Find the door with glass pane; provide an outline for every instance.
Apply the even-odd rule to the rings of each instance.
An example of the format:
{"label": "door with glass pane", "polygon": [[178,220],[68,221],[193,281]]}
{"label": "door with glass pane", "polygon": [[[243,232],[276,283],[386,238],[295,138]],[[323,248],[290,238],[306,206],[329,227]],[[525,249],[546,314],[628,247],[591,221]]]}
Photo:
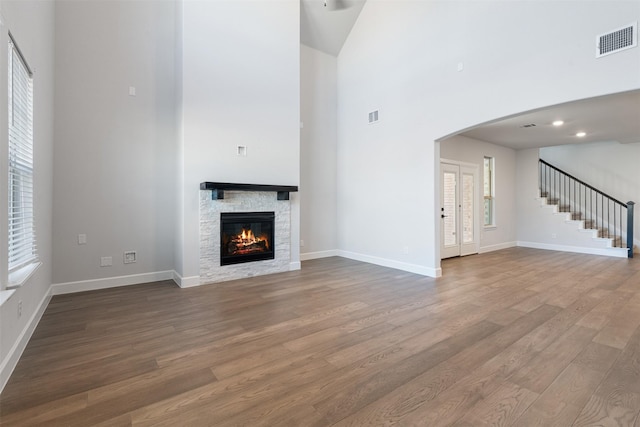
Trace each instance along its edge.
{"label": "door with glass pane", "polygon": [[477,207],[478,194],[477,181],[478,170],[475,166],[445,163],[441,163],[441,248],[441,259],[478,253],[478,239],[479,233]]}

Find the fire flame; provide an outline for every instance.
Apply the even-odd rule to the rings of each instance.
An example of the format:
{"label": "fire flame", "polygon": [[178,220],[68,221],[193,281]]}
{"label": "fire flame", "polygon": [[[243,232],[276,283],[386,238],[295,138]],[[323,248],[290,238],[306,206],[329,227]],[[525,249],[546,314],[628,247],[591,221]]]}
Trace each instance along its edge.
{"label": "fire flame", "polygon": [[243,246],[248,246],[255,243],[261,242],[265,242],[265,248],[269,250],[269,244],[268,239],[264,236],[256,237],[251,229],[243,229],[241,234],[237,236],[237,241],[238,239]]}

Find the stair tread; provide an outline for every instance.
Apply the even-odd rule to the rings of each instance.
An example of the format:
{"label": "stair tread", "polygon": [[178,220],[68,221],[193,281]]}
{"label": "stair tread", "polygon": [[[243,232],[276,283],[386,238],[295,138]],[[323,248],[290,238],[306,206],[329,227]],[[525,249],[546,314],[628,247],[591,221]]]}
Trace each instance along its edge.
{"label": "stair tread", "polygon": [[[587,215],[576,209],[579,205],[578,201],[574,200],[570,191],[567,195],[562,189],[559,194],[556,188],[552,188],[548,190],[543,189],[541,180],[539,189],[539,193],[543,203],[556,208],[551,213],[567,215],[565,223],[573,222],[571,223],[580,222],[583,224],[579,225],[577,230],[591,232],[593,238],[599,240],[603,239],[609,241],[608,248],[621,251],[627,251],[626,242],[623,238],[622,233],[622,220],[617,223],[615,221],[604,221],[608,216],[607,212],[610,212],[611,207],[607,207],[604,212],[596,209],[596,213],[601,213],[602,219],[593,217],[593,212]],[[592,208],[580,205],[588,210]]]}

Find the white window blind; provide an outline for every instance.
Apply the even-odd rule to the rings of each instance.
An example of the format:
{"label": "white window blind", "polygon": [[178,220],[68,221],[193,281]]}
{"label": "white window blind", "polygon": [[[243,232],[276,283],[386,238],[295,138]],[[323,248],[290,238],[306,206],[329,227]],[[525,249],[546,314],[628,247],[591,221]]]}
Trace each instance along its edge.
{"label": "white window blind", "polygon": [[37,262],[36,240],[34,222],[33,171],[33,86],[32,73],[12,38],[11,38],[9,43],[8,88],[8,107],[9,115],[8,120],[9,146],[8,163],[9,183],[8,266],[9,274]]}
{"label": "white window blind", "polygon": [[495,218],[494,216],[495,208],[494,187],[495,189],[494,173],[495,161],[493,157],[484,157],[484,223],[485,227],[491,227],[495,226]]}

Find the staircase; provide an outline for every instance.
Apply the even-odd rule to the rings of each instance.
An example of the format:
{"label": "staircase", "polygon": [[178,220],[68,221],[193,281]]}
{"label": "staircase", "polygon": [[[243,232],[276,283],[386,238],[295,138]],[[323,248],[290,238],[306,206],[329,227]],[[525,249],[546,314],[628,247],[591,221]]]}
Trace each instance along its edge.
{"label": "staircase", "polygon": [[622,236],[616,234],[607,228],[604,228],[598,225],[594,219],[584,219],[584,214],[580,212],[576,212],[571,210],[570,206],[566,205],[560,205],[558,199],[552,199],[548,197],[548,193],[541,191],[540,198],[541,204],[555,208],[551,211],[556,214],[564,216],[565,222],[575,222],[578,229],[591,234],[594,239],[599,239],[608,240],[607,247],[616,248],[622,248],[626,251],[626,241],[623,241]]}
{"label": "staircase", "polygon": [[624,256],[633,257],[633,214],[634,202],[623,203],[541,159],[539,159],[539,183],[541,204],[551,207],[554,214],[563,215],[566,222],[575,224],[579,231],[591,234],[592,238],[606,242],[606,246],[614,251],[613,256]]}

